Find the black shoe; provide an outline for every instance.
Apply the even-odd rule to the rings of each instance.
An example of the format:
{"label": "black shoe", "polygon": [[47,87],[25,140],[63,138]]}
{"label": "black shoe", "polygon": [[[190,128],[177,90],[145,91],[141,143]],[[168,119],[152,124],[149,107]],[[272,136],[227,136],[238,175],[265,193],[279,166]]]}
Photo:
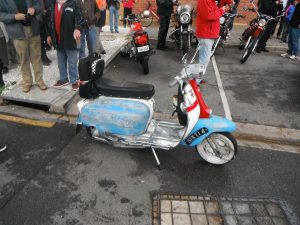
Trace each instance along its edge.
{"label": "black shoe", "polygon": [[50,59],[46,57],[42,57],[42,62],[44,66],[49,66],[50,65],[52,61]]}
{"label": "black shoe", "polygon": [[261,48],[259,47],[257,47],[256,50],[257,53],[261,53]]}
{"label": "black shoe", "polygon": [[160,47],[160,46],[156,48],[159,50],[166,50],[170,48],[167,46]]}
{"label": "black shoe", "polygon": [[101,54],[106,54],[106,51],[104,50],[99,53]]}
{"label": "black shoe", "polygon": [[265,52],[269,52],[270,51],[265,48],[262,48],[261,51]]}
{"label": "black shoe", "polygon": [[4,66],[2,70],[2,73],[5,74],[9,72],[9,70],[7,66]]}

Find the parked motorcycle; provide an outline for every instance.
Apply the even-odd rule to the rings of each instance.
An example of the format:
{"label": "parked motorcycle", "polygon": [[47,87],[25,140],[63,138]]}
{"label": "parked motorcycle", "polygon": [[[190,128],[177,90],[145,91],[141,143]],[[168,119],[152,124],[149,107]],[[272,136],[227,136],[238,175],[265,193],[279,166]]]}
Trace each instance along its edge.
{"label": "parked motorcycle", "polygon": [[226,13],[221,17],[220,18],[220,33],[218,38],[214,43],[212,47],[211,55],[214,55],[214,53],[218,46],[220,45],[223,47],[226,40],[228,39],[230,31],[230,24],[231,24],[234,17],[244,17],[243,15],[236,13]]}
{"label": "parked motorcycle", "polygon": [[89,135],[94,139],[104,143],[110,144],[115,147],[134,148],[150,148],[159,167],[160,162],[156,154],[155,149],[160,149],[169,150],[181,145],[188,147],[195,147],[199,155],[206,161],[213,164],[225,164],[234,158],[237,152],[237,144],[235,138],[230,134],[236,130],[236,125],[231,121],[224,118],[213,115],[211,109],[205,104],[199,87],[195,80],[202,74],[204,67],[198,64],[186,64],[180,73],[168,87],[172,87],[178,84],[178,94],[173,96],[174,113],[178,113],[179,123],[159,120],[153,118],[154,106],[155,102],[153,98],[155,91],[154,85],[130,82],[123,82],[119,83],[102,77],[104,66],[104,60],[96,57],[91,59],[90,62],[86,62],[87,59],[82,59],[79,64],[79,74],[81,84],[79,90],[79,94],[83,99],[78,102],[79,114],[77,120],[77,130],[79,131],[81,127],[85,127]]}
{"label": "parked motorcycle", "polygon": [[250,10],[257,13],[257,18],[253,19],[250,23],[249,27],[242,33],[242,38],[240,38],[240,42],[239,49],[242,50],[244,49],[244,52],[240,61],[241,61],[242,64],[247,61],[247,60],[251,54],[255,49],[258,43],[264,32],[266,27],[270,21],[275,20],[284,15],[280,15],[276,17],[272,17],[264,14],[259,13],[257,8],[254,3],[254,1],[251,1],[253,8],[246,8],[243,10]]}
{"label": "parked motorcycle", "polygon": [[178,48],[182,51],[183,55],[188,52],[191,46],[191,42],[196,39],[194,31],[191,29],[193,8],[191,5],[186,4],[182,4],[177,7],[177,13],[173,16],[174,22],[173,20],[174,25],[174,29],[171,33],[169,37],[176,42]]}
{"label": "parked motorcycle", "polygon": [[121,53],[124,55],[129,55],[131,59],[132,58],[133,58],[142,65],[144,74],[148,74],[149,72],[149,65],[148,63],[150,55],[155,54],[154,50],[150,47],[150,44],[148,34],[143,28],[141,24],[141,17],[137,15],[133,14],[124,19],[127,20],[129,25],[130,25],[130,30],[132,39],[130,43],[126,46],[122,48],[121,49]]}

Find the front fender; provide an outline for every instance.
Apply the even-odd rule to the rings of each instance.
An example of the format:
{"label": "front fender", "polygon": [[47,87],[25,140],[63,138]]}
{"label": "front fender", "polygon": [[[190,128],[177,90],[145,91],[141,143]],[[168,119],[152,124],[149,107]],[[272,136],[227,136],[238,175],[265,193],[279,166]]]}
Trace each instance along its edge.
{"label": "front fender", "polygon": [[236,131],[236,127],[235,123],[230,120],[221,117],[215,116],[211,116],[210,118],[204,119],[199,119],[194,128],[190,133],[185,139],[181,141],[181,144],[185,146],[195,146],[199,144],[207,137],[211,134],[213,133],[220,132],[232,132]]}

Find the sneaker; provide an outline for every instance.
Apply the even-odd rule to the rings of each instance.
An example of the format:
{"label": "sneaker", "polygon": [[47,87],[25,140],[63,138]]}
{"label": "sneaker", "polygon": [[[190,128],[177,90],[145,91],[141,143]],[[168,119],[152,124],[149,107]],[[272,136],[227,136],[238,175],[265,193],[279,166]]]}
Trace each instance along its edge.
{"label": "sneaker", "polygon": [[284,53],[279,56],[283,57],[288,57],[290,55],[288,53]]}
{"label": "sneaker", "polygon": [[68,85],[68,81],[67,80],[63,81],[64,80],[59,80],[52,86],[57,87],[62,87]]}
{"label": "sneaker", "polygon": [[73,84],[72,85],[72,90],[76,91],[77,89],[78,91],[79,86],[77,82]]}
{"label": "sneaker", "polygon": [[6,144],[5,146],[0,147],[0,152],[1,152],[7,149],[7,148]]}
{"label": "sneaker", "polygon": [[104,50],[99,53],[101,54],[106,54],[106,51]]}
{"label": "sneaker", "polygon": [[114,32],[119,33],[119,31],[117,30]]}
{"label": "sneaker", "polygon": [[44,82],[41,82],[37,84],[41,91],[42,90],[47,90],[47,87]]}
{"label": "sneaker", "polygon": [[296,55],[293,55],[289,56],[289,58],[293,60],[296,59]]}

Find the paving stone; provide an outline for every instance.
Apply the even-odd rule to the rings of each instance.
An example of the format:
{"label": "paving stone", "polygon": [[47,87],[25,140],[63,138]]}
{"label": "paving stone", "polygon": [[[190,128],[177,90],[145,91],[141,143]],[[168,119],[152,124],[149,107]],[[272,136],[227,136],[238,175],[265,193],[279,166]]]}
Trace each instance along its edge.
{"label": "paving stone", "polygon": [[257,225],[254,219],[255,218],[253,218],[249,216],[237,216],[237,220],[239,225]]}
{"label": "paving stone", "polygon": [[225,216],[225,225],[237,225],[237,220],[235,216]]}
{"label": "paving stone", "polygon": [[212,202],[206,202],[204,203],[206,210],[207,214],[218,214],[219,212],[219,206],[218,202],[214,201]]}
{"label": "paving stone", "polygon": [[223,225],[224,223],[224,219],[220,216],[208,216],[209,225]]}
{"label": "paving stone", "polygon": [[258,225],[273,225],[272,221],[270,217],[255,217],[257,224]]}
{"label": "paving stone", "polygon": [[251,212],[248,204],[246,203],[237,202],[233,202],[232,205],[236,214],[242,215],[243,214],[250,214]]}
{"label": "paving stone", "polygon": [[289,225],[290,224],[285,218],[281,218],[273,217],[272,219],[275,225]]}
{"label": "paving stone", "polygon": [[228,202],[221,202],[220,205],[221,209],[223,213],[228,215],[229,214],[234,214],[234,211],[230,202],[226,201]]}
{"label": "paving stone", "polygon": [[206,215],[197,215],[193,214],[195,215],[191,215],[192,223],[192,225],[208,225],[208,223]]}
{"label": "paving stone", "polygon": [[250,206],[252,213],[255,216],[268,216],[268,213],[266,209],[263,204],[264,203],[251,203]]}
{"label": "paving stone", "polygon": [[175,213],[189,213],[188,202],[186,201],[178,201],[174,200],[173,202],[172,200],[172,211]]}
{"label": "paving stone", "polygon": [[161,200],[161,212],[171,212],[171,201],[169,200]]}
{"label": "paving stone", "polygon": [[174,225],[191,225],[191,222],[189,214],[178,214],[174,213],[173,215],[173,219]]}
{"label": "paving stone", "polygon": [[284,217],[284,215],[279,205],[271,203],[270,204],[266,204],[266,207],[270,215],[271,216],[280,217]]}
{"label": "paving stone", "polygon": [[205,213],[204,206],[202,201],[190,201],[189,203],[190,209],[190,213],[204,214]]}
{"label": "paving stone", "polygon": [[170,213],[161,213],[161,225],[170,225],[174,224],[172,222],[172,214]]}

